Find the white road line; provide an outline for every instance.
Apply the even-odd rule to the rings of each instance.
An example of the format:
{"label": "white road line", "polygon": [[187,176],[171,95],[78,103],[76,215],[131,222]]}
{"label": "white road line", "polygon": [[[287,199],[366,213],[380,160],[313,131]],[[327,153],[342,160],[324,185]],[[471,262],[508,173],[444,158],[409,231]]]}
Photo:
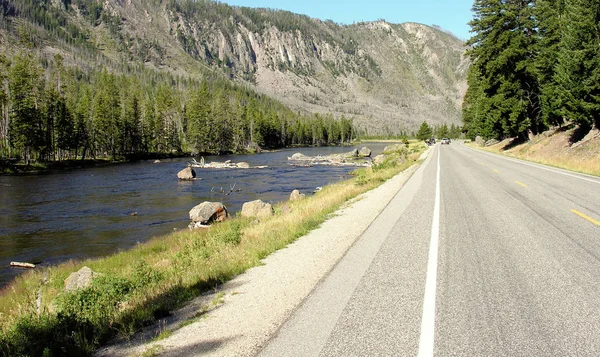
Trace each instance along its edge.
{"label": "white road line", "polygon": [[513,158],[509,158],[499,154],[490,153],[488,152],[474,149],[462,144],[462,146],[470,149],[482,153],[499,158],[514,162],[548,171],[567,176],[599,184],[600,182],[596,179],[592,179],[595,177],[590,175],[584,174],[573,174],[556,169],[551,168],[545,166],[541,164],[537,164],[526,162],[522,160]]}
{"label": "white road line", "polygon": [[423,305],[423,311],[418,356],[423,357],[433,356],[434,346],[435,320],[437,269],[440,222],[440,157],[441,153],[438,148],[438,153],[435,200],[431,233],[430,246],[428,260],[427,272]]}

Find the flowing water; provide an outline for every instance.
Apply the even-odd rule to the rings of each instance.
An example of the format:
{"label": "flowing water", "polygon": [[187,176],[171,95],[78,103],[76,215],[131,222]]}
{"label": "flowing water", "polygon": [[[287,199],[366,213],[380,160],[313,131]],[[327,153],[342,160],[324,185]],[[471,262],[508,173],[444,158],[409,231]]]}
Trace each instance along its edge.
{"label": "flowing water", "polygon": [[[351,151],[350,147],[324,147],[292,149],[253,155],[215,156],[206,157],[206,162],[231,160],[235,162],[248,162],[251,166],[268,165],[266,169],[194,169],[201,180],[179,181],[175,175],[186,166],[188,159],[165,160],[155,165],[152,160],[36,175],[18,176],[0,176],[0,289],[24,269],[8,267],[11,261],[31,262],[43,265],[55,264],[66,260],[105,256],[131,247],[152,237],[187,228],[189,221],[188,211],[194,206],[204,201],[218,201],[223,203],[232,215],[238,212],[244,202],[260,199],[272,203],[287,200],[292,190],[297,189],[302,193],[310,194],[318,187],[345,179],[356,168],[327,166],[295,167],[288,165],[287,158],[297,151],[310,156]],[[386,145],[382,143],[372,143],[368,145],[376,156]]]}

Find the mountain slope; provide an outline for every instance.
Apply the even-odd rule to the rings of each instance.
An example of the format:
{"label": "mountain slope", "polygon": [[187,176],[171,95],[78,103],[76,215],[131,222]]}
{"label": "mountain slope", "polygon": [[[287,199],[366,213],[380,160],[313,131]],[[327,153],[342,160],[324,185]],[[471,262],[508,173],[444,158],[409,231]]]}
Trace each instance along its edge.
{"label": "mountain slope", "polygon": [[[396,133],[409,130],[413,132],[424,119],[431,124],[460,123],[462,98],[466,89],[466,71],[468,64],[461,41],[439,29],[413,23],[397,25],[381,21],[344,26],[287,12],[264,9],[240,8],[210,1],[108,0],[101,2],[86,0],[51,0],[46,4],[65,18],[63,27],[72,26],[85,36],[85,46],[94,48],[98,54],[116,63],[141,61],[145,66],[170,71],[185,76],[223,75],[279,100],[298,111],[329,113],[354,117],[356,124],[370,134]],[[45,51],[50,53],[58,51],[52,41],[47,41]]]}

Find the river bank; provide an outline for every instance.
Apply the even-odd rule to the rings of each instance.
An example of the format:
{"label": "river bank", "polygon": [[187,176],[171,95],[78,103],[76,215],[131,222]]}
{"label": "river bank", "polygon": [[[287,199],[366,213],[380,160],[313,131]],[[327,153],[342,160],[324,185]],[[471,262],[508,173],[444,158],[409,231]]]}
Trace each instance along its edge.
{"label": "river bank", "polygon": [[[275,216],[257,222],[250,219],[236,218],[213,227],[208,230],[177,232],[106,258],[67,263],[26,274],[17,278],[0,296],[0,311],[2,318],[0,337],[0,351],[7,355],[22,354],[42,355],[45,351],[62,351],[66,349],[72,354],[89,354],[109,338],[116,335],[126,338],[139,328],[165,317],[191,299],[219,285],[253,266],[261,264],[261,260],[272,252],[281,248],[319,226],[328,216],[348,200],[381,184],[411,164],[424,148],[422,144],[416,144],[409,152],[405,150],[401,153],[410,157],[401,164],[387,162],[379,167],[358,170],[352,179],[329,185],[315,195],[294,203],[283,202],[275,206]],[[63,282],[70,273],[78,270],[84,265],[101,274],[88,289],[68,294],[63,292]],[[70,333],[61,336],[61,331]]]}

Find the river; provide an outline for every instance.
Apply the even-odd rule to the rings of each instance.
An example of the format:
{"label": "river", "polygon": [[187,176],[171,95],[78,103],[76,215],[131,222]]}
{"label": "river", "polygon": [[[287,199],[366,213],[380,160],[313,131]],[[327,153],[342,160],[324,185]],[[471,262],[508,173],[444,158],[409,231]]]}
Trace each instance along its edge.
{"label": "river", "polygon": [[[251,155],[213,156],[205,157],[205,161],[219,161],[248,162],[251,166],[268,165],[266,169],[194,169],[201,180],[189,181],[178,181],[176,174],[185,167],[188,159],[164,160],[156,165],[153,160],[26,176],[0,176],[0,289],[24,269],[8,267],[11,261],[33,262],[42,266],[52,265],[71,259],[81,259],[104,256],[130,248],[155,236],[186,228],[189,221],[188,211],[194,206],[204,201],[222,201],[232,215],[239,211],[243,203],[257,199],[272,203],[287,200],[292,190],[297,189],[302,193],[311,194],[318,187],[348,178],[354,167],[333,167],[329,166],[293,167],[288,164],[287,157],[297,152],[312,156],[351,151],[351,147],[320,147],[316,148],[297,148]],[[374,155],[379,154],[387,144],[381,143],[368,143]],[[229,192],[233,186],[236,191],[226,195],[221,192]]]}

